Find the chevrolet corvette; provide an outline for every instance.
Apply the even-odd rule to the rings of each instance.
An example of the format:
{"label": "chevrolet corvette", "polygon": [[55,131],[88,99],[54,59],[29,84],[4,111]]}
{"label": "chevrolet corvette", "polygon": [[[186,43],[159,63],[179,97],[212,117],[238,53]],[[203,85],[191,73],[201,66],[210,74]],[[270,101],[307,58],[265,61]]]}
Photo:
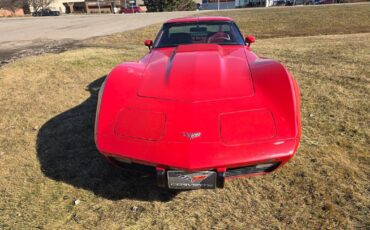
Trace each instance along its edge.
{"label": "chevrolet corvette", "polygon": [[262,175],[273,171],[282,166],[294,156],[299,145],[301,133],[300,110],[300,92],[297,82],[284,66],[277,61],[258,57],[251,49],[251,45],[256,39],[252,36],[244,36],[230,17],[189,17],[169,20],[165,22],[154,40],[147,40],[143,43],[149,48],[149,52],[139,61],[122,63],[115,67],[106,78],[99,92],[95,125],[95,141],[98,151],[112,164],[129,169],[138,169],[155,175],[158,186],[173,189],[223,188],[227,179],[245,176]]}

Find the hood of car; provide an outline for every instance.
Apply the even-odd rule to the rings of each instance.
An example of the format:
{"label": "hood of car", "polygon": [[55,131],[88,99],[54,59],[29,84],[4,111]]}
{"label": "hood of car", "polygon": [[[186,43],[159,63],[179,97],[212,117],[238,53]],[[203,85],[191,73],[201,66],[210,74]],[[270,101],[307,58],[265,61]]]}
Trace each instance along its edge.
{"label": "hood of car", "polygon": [[248,97],[253,95],[253,84],[244,47],[236,45],[222,46],[215,44],[194,44],[190,45],[182,45],[171,48],[159,48],[152,51],[150,58],[143,73],[141,82],[137,92],[138,96],[161,99],[185,101],[203,101],[227,99],[233,98]]}

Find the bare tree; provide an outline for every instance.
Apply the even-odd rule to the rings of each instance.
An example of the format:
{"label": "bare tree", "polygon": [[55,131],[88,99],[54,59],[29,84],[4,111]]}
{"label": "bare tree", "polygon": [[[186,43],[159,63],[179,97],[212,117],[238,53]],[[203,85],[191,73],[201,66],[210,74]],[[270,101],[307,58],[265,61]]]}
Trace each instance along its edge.
{"label": "bare tree", "polygon": [[38,12],[42,10],[47,9],[50,5],[50,4],[54,2],[56,0],[29,0],[30,7],[31,5],[32,7],[34,11],[34,12]]}
{"label": "bare tree", "polygon": [[0,8],[6,9],[11,11],[14,12],[17,8],[21,8],[23,7],[25,2],[23,1],[25,0],[0,0]]}

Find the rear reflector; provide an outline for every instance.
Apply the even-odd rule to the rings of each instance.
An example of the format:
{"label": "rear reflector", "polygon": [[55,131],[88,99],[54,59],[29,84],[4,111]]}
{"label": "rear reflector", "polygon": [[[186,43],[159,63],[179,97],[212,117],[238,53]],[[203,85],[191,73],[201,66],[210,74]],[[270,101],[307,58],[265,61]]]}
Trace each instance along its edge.
{"label": "rear reflector", "polygon": [[259,173],[266,172],[270,172],[276,169],[280,164],[280,162],[272,162],[270,163],[266,163],[254,165],[243,167],[228,169],[227,169],[225,177],[231,177],[245,175]]}

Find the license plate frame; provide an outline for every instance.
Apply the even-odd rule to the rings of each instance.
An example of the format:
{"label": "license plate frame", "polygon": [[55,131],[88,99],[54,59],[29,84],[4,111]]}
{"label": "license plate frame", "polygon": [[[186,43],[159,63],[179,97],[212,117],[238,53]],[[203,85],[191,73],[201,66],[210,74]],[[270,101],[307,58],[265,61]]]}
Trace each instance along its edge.
{"label": "license plate frame", "polygon": [[171,189],[215,189],[217,184],[217,173],[214,171],[197,171],[193,172],[176,170],[169,170],[168,172],[167,170],[167,175],[168,187]]}

